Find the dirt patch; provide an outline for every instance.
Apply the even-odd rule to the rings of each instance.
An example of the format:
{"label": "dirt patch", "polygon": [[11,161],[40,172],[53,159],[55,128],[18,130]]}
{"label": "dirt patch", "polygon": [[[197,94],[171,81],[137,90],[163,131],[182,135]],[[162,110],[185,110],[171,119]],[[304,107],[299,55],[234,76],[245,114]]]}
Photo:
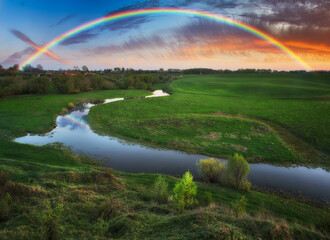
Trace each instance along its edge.
{"label": "dirt patch", "polygon": [[238,151],[243,152],[245,152],[249,149],[245,147],[243,147],[245,146],[231,144],[230,147]]}
{"label": "dirt patch", "polygon": [[211,131],[208,135],[200,136],[200,138],[211,140],[217,140],[221,138],[222,137],[222,133],[212,132]]}
{"label": "dirt patch", "polygon": [[251,137],[249,136],[243,136],[242,139],[248,141],[252,140],[251,139]]}
{"label": "dirt patch", "polygon": [[224,136],[228,137],[226,138],[237,139],[237,135],[233,133],[229,133]]}
{"label": "dirt patch", "polygon": [[253,126],[250,128],[254,133],[259,134],[267,134],[271,133],[271,130],[265,126],[261,125],[257,126]]}

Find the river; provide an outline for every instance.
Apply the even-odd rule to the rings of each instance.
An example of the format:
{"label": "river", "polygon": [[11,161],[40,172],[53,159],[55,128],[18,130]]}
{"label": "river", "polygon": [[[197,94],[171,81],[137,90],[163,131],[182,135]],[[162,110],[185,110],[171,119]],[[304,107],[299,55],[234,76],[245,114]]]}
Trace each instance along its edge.
{"label": "river", "polygon": [[[29,134],[23,137],[17,138],[13,141],[21,143],[37,145],[43,145],[55,143],[60,143],[71,148],[74,152],[86,154],[97,158],[106,159],[103,165],[117,170],[134,173],[163,173],[173,175],[180,175],[189,169],[196,177],[198,174],[196,164],[200,159],[207,158],[208,156],[196,154],[190,154],[179,151],[159,149],[147,147],[140,144],[131,143],[115,137],[109,136],[102,136],[92,131],[86,119],[91,107],[95,106],[95,104],[85,103],[77,106],[69,113],[63,116],[59,115],[56,120],[56,127],[50,132],[40,135]],[[283,167],[259,163],[261,164],[250,164],[250,172],[248,176],[249,181],[254,185],[287,192],[304,195],[313,199],[330,201],[330,172],[320,168],[309,168],[302,166]],[[159,90],[147,97],[165,97],[169,95]],[[112,102],[125,100],[123,98],[106,99],[104,104],[111,104]]]}

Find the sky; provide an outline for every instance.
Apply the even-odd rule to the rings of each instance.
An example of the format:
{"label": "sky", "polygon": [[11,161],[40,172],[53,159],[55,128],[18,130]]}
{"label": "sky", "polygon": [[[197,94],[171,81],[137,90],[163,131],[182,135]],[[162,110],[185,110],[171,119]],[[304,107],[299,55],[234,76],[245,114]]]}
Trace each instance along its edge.
{"label": "sky", "polygon": [[[168,14],[157,14],[132,17],[105,23],[77,34],[55,46],[31,63],[34,67],[39,63],[46,69],[71,69],[75,66],[80,67],[86,65],[90,69],[101,69],[119,67],[139,69],[148,69],[171,68],[180,69],[200,67],[218,69],[258,68],[280,70],[301,70],[305,69],[287,54],[266,41],[242,30],[226,24],[200,17]],[[166,0],[124,1],[102,0],[85,1],[67,0],[48,1],[42,0],[0,0],[0,64],[4,67],[9,67],[17,63],[21,64],[39,48],[61,34],[81,24],[112,13],[135,9],[161,7],[171,7],[195,9],[220,14],[246,23],[271,35],[295,53],[315,70],[330,70],[330,0],[258,0],[254,1],[246,0],[231,1],[227,0]]]}

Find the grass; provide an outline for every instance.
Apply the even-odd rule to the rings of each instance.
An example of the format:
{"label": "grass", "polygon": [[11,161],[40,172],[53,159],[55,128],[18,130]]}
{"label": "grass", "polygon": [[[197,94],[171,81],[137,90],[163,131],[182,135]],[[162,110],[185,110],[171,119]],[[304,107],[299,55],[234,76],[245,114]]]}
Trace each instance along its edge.
{"label": "grass", "polygon": [[[0,222],[0,235],[5,239],[40,239],[50,227],[43,222],[44,216],[48,216],[59,207],[63,210],[56,215],[56,226],[50,226],[57,230],[60,237],[67,239],[162,239],[166,238],[179,239],[219,239],[235,235],[244,239],[255,239],[259,236],[263,239],[270,239],[274,235],[273,231],[280,226],[287,226],[289,232],[298,239],[328,239],[329,213],[325,207],[309,204],[291,199],[254,191],[247,193],[216,185],[198,183],[198,198],[200,205],[181,213],[177,211],[173,202],[159,205],[153,196],[154,183],[160,174],[131,174],[119,172],[108,173],[102,168],[82,165],[76,157],[77,165],[70,167],[63,167],[54,160],[48,164],[34,163],[27,159],[19,160],[0,159],[2,169],[11,169],[9,191],[13,199],[10,210],[8,219]],[[237,218],[235,213],[229,206],[243,195],[248,199],[247,214]],[[178,179],[168,176],[163,176],[169,185],[170,193]],[[213,201],[211,205],[203,205],[205,193],[211,193]],[[72,156],[68,153],[62,152],[68,160]]]}
{"label": "grass", "polygon": [[[95,165],[86,164],[87,160],[82,156],[78,156],[58,146],[46,146],[40,147],[15,143],[8,140],[26,132],[43,132],[51,128],[57,113],[70,102],[76,103],[88,99],[128,96],[140,96],[148,93],[140,91],[104,91],[75,95],[19,96],[0,99],[0,173],[9,172],[9,180],[5,189],[10,195],[13,201],[7,201],[8,218],[0,221],[0,235],[2,239],[45,239],[50,232],[55,232],[59,239],[218,239],[234,238],[239,239],[274,239],[285,236],[289,239],[293,236],[297,239],[329,239],[330,216],[328,205],[321,205],[261,192],[254,190],[248,193],[217,185],[197,183],[198,189],[197,197],[199,205],[180,213],[176,210],[174,201],[159,205],[154,197],[154,183],[160,174],[133,174],[111,171]],[[141,123],[136,129],[149,127],[144,117],[153,116],[149,121],[163,124],[159,126],[150,125],[158,131],[164,130],[168,134],[174,134],[177,123],[181,124],[178,135],[190,134],[191,139],[195,137],[212,145],[214,140],[220,137],[229,144],[242,144],[239,134],[233,135],[218,135],[217,130],[231,133],[242,125],[242,136],[250,136],[252,140],[273,142],[286,155],[286,145],[273,134],[271,128],[263,123],[234,116],[224,116],[207,111],[190,114],[181,111],[179,106],[168,104],[181,102],[187,94],[176,93],[172,96],[156,99],[132,99],[125,101],[126,105],[111,103],[117,113],[126,114],[129,121]],[[238,218],[230,207],[231,203],[244,196],[248,199],[246,214]],[[173,194],[172,189],[179,179],[169,176],[164,177],[169,186],[169,195]],[[203,123],[203,127],[196,134],[188,131],[198,123]],[[188,109],[199,103],[188,98],[185,103]],[[125,117],[116,114],[110,121],[117,121]],[[139,114],[131,109],[132,104],[143,112]],[[170,106],[166,112],[160,112],[165,105]],[[213,201],[210,205],[208,199],[211,192]],[[169,113],[173,113],[172,118],[165,117]],[[103,119],[95,125],[104,123]],[[103,106],[99,106],[95,109],[99,110]]]}
{"label": "grass", "polygon": [[[130,140],[138,140],[150,145],[177,149],[202,153],[220,157],[227,157],[235,150],[241,153],[251,161],[266,162],[282,164],[290,164],[295,163],[330,168],[330,159],[329,98],[323,95],[329,94],[330,83],[327,79],[328,75],[270,74],[232,74],[228,75],[210,75],[186,76],[180,80],[174,81],[171,85],[174,92],[170,97],[147,99],[136,99],[124,102],[116,102],[109,106],[103,105],[92,109],[89,115],[91,127],[99,133],[116,135]],[[248,88],[245,94],[241,88],[234,93],[235,85],[239,85],[245,80],[244,86],[251,84],[251,89],[259,85],[258,89],[264,89],[264,93],[258,93],[254,96]],[[208,141],[206,137],[218,132],[223,134],[216,140]],[[255,132],[256,127],[266,129],[267,134]],[[282,88],[290,88],[290,95],[285,90],[282,94]],[[205,125],[209,120],[212,124],[206,127]],[[248,140],[257,134],[252,142]],[[236,135],[236,139],[229,137]],[[263,84],[264,80],[268,84]],[[282,87],[273,87],[278,85]]]}
{"label": "grass", "polygon": [[150,93],[146,91],[132,90],[125,91],[121,90],[110,90],[108,91],[95,91],[72,95],[66,94],[33,95],[24,95],[1,98],[0,103],[0,137],[5,138],[9,138],[13,136],[21,135],[27,132],[44,132],[53,127],[57,115],[70,103],[74,103],[85,102],[90,100],[123,97],[135,97],[149,95]]}

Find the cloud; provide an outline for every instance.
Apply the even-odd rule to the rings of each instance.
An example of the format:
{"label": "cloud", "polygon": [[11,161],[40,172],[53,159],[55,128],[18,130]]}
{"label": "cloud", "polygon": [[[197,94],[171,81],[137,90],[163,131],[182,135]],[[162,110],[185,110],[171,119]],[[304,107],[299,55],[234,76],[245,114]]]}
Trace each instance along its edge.
{"label": "cloud", "polygon": [[[150,21],[152,17],[144,16],[137,17],[133,17],[111,21],[95,27],[92,29],[82,32],[67,39],[59,44],[65,46],[76,44],[89,42],[88,41],[95,38],[103,32],[106,31],[128,31],[132,29],[137,29],[142,25]],[[159,7],[159,0],[148,0],[150,1],[145,1],[123,7],[106,13],[106,16],[112,14],[119,12],[136,9],[142,8]],[[58,22],[63,23],[63,20],[69,20],[67,19],[63,19]]]}
{"label": "cloud", "polygon": [[77,44],[88,42],[90,40],[96,37],[99,34],[94,32],[95,31],[94,29],[90,29],[79,33],[67,39],[66,39],[60,43],[60,45],[65,46]]}
{"label": "cloud", "polygon": [[3,65],[7,65],[8,66],[16,64],[20,62],[21,58],[27,55],[31,54],[35,52],[34,48],[30,47],[27,48],[21,51],[13,53],[13,54],[9,56],[6,60],[2,62]]}
{"label": "cloud", "polygon": [[[226,24],[210,20],[199,18],[195,18],[192,22],[161,35],[159,33],[148,36],[132,37],[128,40],[120,44],[107,45],[88,50],[89,54],[105,55],[120,54],[128,53],[137,57],[141,57],[156,56],[164,58],[172,58],[195,59],[202,57],[211,58],[220,55],[224,55],[250,57],[256,53],[268,55],[270,54],[279,55],[283,55],[282,51],[278,49],[268,42],[242,30]],[[296,40],[294,41],[289,37],[282,36],[283,43],[300,55],[313,54],[319,58],[324,55],[329,55],[330,47],[324,44],[310,43]]]}
{"label": "cloud", "polygon": [[68,15],[62,18],[55,23],[49,26],[52,27],[58,26],[70,20],[75,17],[77,16],[75,14],[72,14]]}
{"label": "cloud", "polygon": [[156,48],[164,47],[168,45],[167,44],[159,35],[156,34],[148,37],[141,36],[139,37],[132,37],[128,40],[124,42],[121,44],[104,46],[100,46],[96,48],[90,50],[88,51],[92,54],[96,54],[101,55],[105,54],[109,55],[119,53],[125,51],[135,51]]}
{"label": "cloud", "polygon": [[[42,48],[42,47],[38,45],[29,38],[28,36],[21,32],[17,30],[13,29],[11,29],[10,32],[19,39],[25,42],[33,47],[34,49],[39,50]],[[70,62],[63,59],[55,55],[52,51],[48,50],[43,53],[54,59],[62,63],[66,64],[70,64]]]}

